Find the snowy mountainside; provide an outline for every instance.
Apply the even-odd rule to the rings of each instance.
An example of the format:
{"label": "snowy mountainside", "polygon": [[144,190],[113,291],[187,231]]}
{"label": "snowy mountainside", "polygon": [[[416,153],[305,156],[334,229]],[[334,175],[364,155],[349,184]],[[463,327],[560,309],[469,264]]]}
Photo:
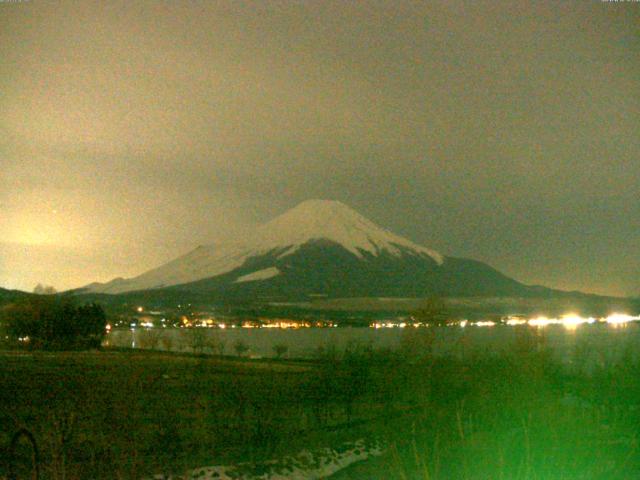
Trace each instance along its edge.
{"label": "snowy mountainside", "polygon": [[[360,261],[370,257],[389,256],[401,258],[408,255],[441,266],[445,260],[441,254],[396,235],[378,226],[341,202],[324,200],[309,200],[302,203],[256,229],[253,235],[237,243],[202,246],[157,268],[130,279],[116,279],[106,283],[94,283],[85,287],[84,292],[105,293],[113,294],[139,290],[155,289],[194,282],[218,276],[242,267],[251,259],[267,255],[281,259],[298,252],[303,246],[322,240],[338,245]],[[245,282],[268,279],[278,274],[270,270],[271,275],[251,277],[252,272],[243,273],[244,278],[237,278],[235,282]]]}
{"label": "snowy mountainside", "polygon": [[362,257],[364,251],[376,255],[385,250],[392,255],[399,255],[402,248],[413,251],[418,255],[427,255],[440,264],[444,261],[439,253],[402,238],[375,224],[341,202],[321,200],[311,200],[302,203],[263,226],[257,233],[257,238],[261,245],[259,252],[263,253],[281,246],[291,246],[282,255],[291,253],[309,241],[323,239],[337,243],[358,257]]}

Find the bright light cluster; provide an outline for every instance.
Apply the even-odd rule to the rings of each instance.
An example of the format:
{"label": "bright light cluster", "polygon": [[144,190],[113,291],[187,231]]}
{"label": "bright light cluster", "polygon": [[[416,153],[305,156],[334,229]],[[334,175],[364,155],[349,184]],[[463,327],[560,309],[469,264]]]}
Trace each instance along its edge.
{"label": "bright light cluster", "polygon": [[490,327],[495,326],[495,322],[491,321],[479,321],[474,323],[474,325],[480,327]]}
{"label": "bright light cluster", "polygon": [[526,320],[519,318],[514,317],[510,317],[506,320],[506,324],[510,326],[515,326],[522,325],[527,323],[527,320]]}
{"label": "bright light cluster", "polygon": [[528,325],[533,326],[539,327],[543,327],[549,325],[561,323],[559,319],[550,319],[546,317],[542,316],[531,319],[527,321]]}
{"label": "bright light cluster", "polygon": [[[574,313],[570,313],[556,318],[551,318],[544,316],[540,316],[528,319],[515,316],[508,317],[501,322],[488,320],[472,321],[464,319],[449,325],[463,327],[464,328],[468,326],[485,327],[492,327],[501,323],[510,326],[528,325],[534,327],[545,327],[549,325],[562,325],[568,330],[574,330],[580,325],[584,324],[605,323],[617,326],[624,325],[629,322],[640,321],[640,316],[635,316],[619,313],[615,313],[608,316],[600,318],[590,317],[583,317]],[[376,329],[385,328],[403,328],[409,326],[417,327],[424,326],[429,326],[418,323],[408,324],[404,322],[389,322],[375,322],[370,324],[371,327]]]}
{"label": "bright light cluster", "polygon": [[640,321],[640,316],[632,316],[625,314],[616,313],[611,315],[602,320],[609,324],[615,324],[613,325],[624,324],[634,321]]}
{"label": "bright light cluster", "polygon": [[594,323],[596,321],[595,318],[590,317],[586,318],[578,316],[579,315],[570,314],[564,316],[560,319],[562,324],[568,329],[574,329],[578,326],[585,323],[590,324]]}
{"label": "bright light cluster", "polygon": [[[599,319],[592,317],[584,317],[574,314],[568,314],[558,318],[549,318],[542,316],[528,320],[526,323],[531,326],[542,327],[549,325],[558,324],[562,325],[569,329],[573,329],[582,324],[592,324],[598,322],[613,324],[624,324],[628,322],[640,320],[640,316],[633,316],[625,314],[615,313]],[[516,323],[507,322],[508,325],[512,325]]]}

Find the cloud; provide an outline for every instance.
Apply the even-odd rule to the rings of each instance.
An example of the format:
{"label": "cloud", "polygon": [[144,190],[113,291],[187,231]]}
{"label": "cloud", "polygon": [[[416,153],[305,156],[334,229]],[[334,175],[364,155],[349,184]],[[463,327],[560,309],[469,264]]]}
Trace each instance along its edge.
{"label": "cloud", "polygon": [[[626,292],[633,282],[613,273],[610,280],[596,272],[624,270],[639,234],[633,221],[640,174],[639,99],[631,93],[640,90],[639,40],[635,30],[640,13],[635,5],[531,3],[527,2],[420,3],[280,2],[63,2],[54,5],[35,2],[3,5],[0,55],[7,67],[0,78],[0,241],[94,252],[91,260],[105,266],[98,278],[131,274],[202,242],[226,240],[307,198],[338,198],[399,233],[448,253],[479,258],[522,279],[564,288],[578,287],[603,292]],[[49,249],[54,267],[67,272],[63,284],[81,283],[88,276],[79,267],[57,263]],[[131,245],[130,265],[109,264],[109,258]],[[582,238],[590,248],[573,249]],[[554,274],[559,265],[571,274]]]}

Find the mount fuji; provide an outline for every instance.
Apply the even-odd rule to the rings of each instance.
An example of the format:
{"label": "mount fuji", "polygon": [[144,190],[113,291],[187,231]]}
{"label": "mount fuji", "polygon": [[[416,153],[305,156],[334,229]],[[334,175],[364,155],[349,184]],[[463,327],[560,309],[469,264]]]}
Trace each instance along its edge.
{"label": "mount fuji", "polygon": [[504,275],[486,264],[472,260],[449,257],[399,236],[375,224],[341,202],[324,200],[308,200],[257,228],[248,238],[236,243],[202,246],[170,262],[130,279],[116,279],[106,283],[92,283],[77,292],[116,294],[128,292],[167,290],[196,293],[215,299],[243,299],[296,300],[317,297],[422,297],[434,294],[446,296],[529,296],[539,294],[547,289],[525,285]]}

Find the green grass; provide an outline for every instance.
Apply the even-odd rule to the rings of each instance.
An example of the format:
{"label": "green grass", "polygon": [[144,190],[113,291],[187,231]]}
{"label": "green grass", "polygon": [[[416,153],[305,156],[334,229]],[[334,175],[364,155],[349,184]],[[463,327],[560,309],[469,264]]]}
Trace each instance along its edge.
{"label": "green grass", "polygon": [[[362,385],[357,395],[345,394],[352,389],[349,372],[330,361],[325,368],[313,362],[240,359],[145,351],[62,352],[23,352],[0,352],[0,449],[7,446],[13,433],[22,427],[32,431],[40,444],[43,478],[137,478],[160,472],[178,472],[204,465],[275,458],[304,449],[330,445],[367,432],[358,424],[375,413],[367,401]],[[0,478],[7,473],[7,463],[0,461]],[[354,427],[342,428],[348,421]]]}
{"label": "green grass", "polygon": [[[78,353],[6,352],[0,355],[0,449],[9,444],[10,435],[22,426],[33,432],[41,449],[43,478],[138,478],[165,471],[178,472],[204,465],[273,458],[301,450],[371,435],[388,443],[387,455],[337,474],[334,479],[360,478],[437,479],[594,479],[638,478],[640,471],[640,363],[632,355],[609,363],[588,361],[596,352],[580,350],[570,368],[551,358],[541,340],[524,328],[517,341],[503,352],[462,352],[446,357],[430,355],[430,336],[420,335],[403,343],[410,352],[375,352],[356,346],[344,355],[329,354],[315,362],[256,361],[153,352],[113,351]],[[0,462],[0,478],[7,473],[7,464]],[[29,462],[21,456],[22,468]]]}
{"label": "green grass", "polygon": [[640,362],[624,358],[616,363],[585,370],[573,367],[570,371],[551,358],[544,349],[514,349],[498,354],[490,353],[476,354],[464,359],[429,359],[415,370],[428,371],[428,380],[421,386],[409,387],[407,391],[422,391],[424,402],[414,415],[388,433],[391,448],[385,462],[394,479],[616,479],[638,478],[640,471],[640,453],[638,446],[640,431]]}
{"label": "green grass", "polygon": [[34,432],[42,450],[45,474],[53,478],[64,470],[67,478],[112,477],[114,473],[125,478],[171,469],[208,464],[214,459],[222,461],[264,455],[277,451],[281,440],[299,426],[289,421],[296,415],[296,394],[304,381],[308,367],[281,363],[249,362],[148,353],[96,352],[92,353],[43,353],[2,355],[0,370],[0,444],[7,445],[11,433],[22,427]]}

